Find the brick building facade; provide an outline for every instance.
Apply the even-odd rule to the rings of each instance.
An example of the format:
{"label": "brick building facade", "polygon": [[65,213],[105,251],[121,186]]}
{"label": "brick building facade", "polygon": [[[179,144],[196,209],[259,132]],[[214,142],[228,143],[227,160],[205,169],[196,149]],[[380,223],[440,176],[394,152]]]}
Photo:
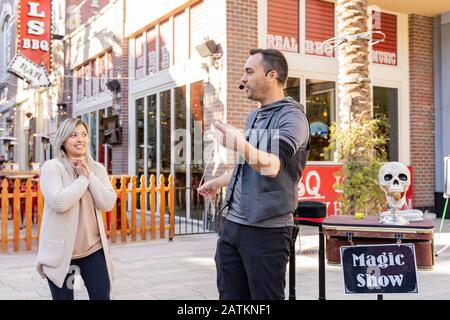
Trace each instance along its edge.
{"label": "brick building facade", "polygon": [[[135,0],[111,1],[67,36],[66,43],[71,47],[66,72],[73,75],[69,90],[65,90],[72,99],[76,99],[81,83],[97,78],[104,82],[117,79],[120,83],[119,109],[114,109],[113,93],[105,89],[73,102],[72,113],[87,120],[95,113],[96,137],[98,159],[107,162],[112,173],[127,173],[135,175],[166,174],[171,173],[176,177],[178,209],[187,212],[195,211],[199,202],[195,189],[205,167],[204,163],[195,163],[194,155],[196,148],[195,131],[199,125],[202,133],[207,132],[214,120],[220,119],[242,129],[248,113],[258,105],[248,100],[238,88],[249,49],[257,47],[274,47],[284,50],[290,69],[286,92],[305,105],[315,134],[309,165],[313,169],[308,181],[303,187],[305,198],[318,199],[324,195],[320,188],[332,183],[321,172],[336,165],[333,153],[323,151],[328,142],[328,126],[337,119],[337,61],[333,50],[320,48],[319,44],[336,34],[334,20],[334,5],[331,1],[311,0],[178,0],[158,6],[150,13],[142,9],[142,2]],[[391,161],[401,161],[412,167],[414,177],[412,206],[428,210],[435,208],[435,193],[441,189],[441,182],[435,183],[442,166],[435,156],[439,150],[434,143],[442,133],[435,131],[436,83],[435,65],[436,57],[436,16],[443,12],[440,8],[431,13],[420,7],[415,11],[390,7],[389,2],[380,1],[379,16],[372,11],[371,28],[386,33],[386,41],[373,47],[370,71],[375,106],[374,113],[386,114],[391,125],[389,155]],[[106,147],[102,142],[101,117],[109,116],[111,112],[119,114],[123,130],[122,143]],[[212,39],[217,46],[217,51],[211,56],[201,57],[195,47]],[[112,55],[111,71],[95,71],[110,51]],[[189,136],[169,138],[174,129],[186,129]],[[220,174],[226,167],[210,168],[209,176]],[[327,204],[336,213],[339,209],[331,198]],[[177,152],[177,143],[184,143],[187,152]],[[173,162],[177,156],[184,159],[181,165]],[[102,157],[100,148],[106,149]],[[208,144],[203,140],[202,148]]]}

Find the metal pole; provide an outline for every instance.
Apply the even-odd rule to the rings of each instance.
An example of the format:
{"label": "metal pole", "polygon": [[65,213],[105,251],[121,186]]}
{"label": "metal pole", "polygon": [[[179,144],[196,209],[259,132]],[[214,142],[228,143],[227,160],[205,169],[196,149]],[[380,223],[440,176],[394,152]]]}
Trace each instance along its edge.
{"label": "metal pole", "polygon": [[322,224],[320,224],[319,227],[319,300],[326,300],[325,278],[325,262],[324,237],[323,233]]}
{"label": "metal pole", "polygon": [[[447,198],[445,204],[442,216],[441,224],[440,226],[438,238],[436,244],[436,245],[439,243],[440,237],[442,230],[445,219],[446,214],[448,205],[448,202],[449,198]],[[445,247],[438,251],[435,255],[436,257],[447,248],[450,246],[448,245],[445,246]]]}
{"label": "metal pole", "polygon": [[289,300],[296,300],[295,278],[295,267],[296,263],[295,258],[295,245],[297,236],[299,231],[299,227],[295,224],[293,231],[293,238],[290,249],[289,268]]}

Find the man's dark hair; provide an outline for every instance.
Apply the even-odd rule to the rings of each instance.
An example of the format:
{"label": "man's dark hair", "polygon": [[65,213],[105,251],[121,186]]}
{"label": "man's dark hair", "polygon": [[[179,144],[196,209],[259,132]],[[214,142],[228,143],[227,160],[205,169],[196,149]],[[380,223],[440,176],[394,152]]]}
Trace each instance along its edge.
{"label": "man's dark hair", "polygon": [[267,72],[271,70],[277,71],[278,77],[277,75],[278,85],[284,85],[287,79],[288,71],[288,65],[286,59],[284,55],[281,51],[274,49],[263,49],[259,48],[257,49],[251,49],[249,53],[253,55],[260,53],[263,57],[262,62],[264,67],[264,71]]}

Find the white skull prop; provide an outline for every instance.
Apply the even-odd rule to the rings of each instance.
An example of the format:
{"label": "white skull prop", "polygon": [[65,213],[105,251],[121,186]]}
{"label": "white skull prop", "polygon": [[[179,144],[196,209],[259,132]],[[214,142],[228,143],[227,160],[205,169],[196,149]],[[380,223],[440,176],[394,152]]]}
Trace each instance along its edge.
{"label": "white skull prop", "polygon": [[410,172],[407,166],[400,162],[388,162],[382,166],[379,172],[378,177],[379,182],[380,186],[386,194],[388,204],[391,209],[395,209],[399,210],[405,205],[406,201],[406,193],[411,183],[410,176]]}

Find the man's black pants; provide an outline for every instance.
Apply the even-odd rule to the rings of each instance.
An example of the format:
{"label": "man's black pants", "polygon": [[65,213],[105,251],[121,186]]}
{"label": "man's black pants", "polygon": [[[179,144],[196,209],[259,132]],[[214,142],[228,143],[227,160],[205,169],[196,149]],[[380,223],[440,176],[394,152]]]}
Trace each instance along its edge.
{"label": "man's black pants", "polygon": [[239,224],[226,220],[222,234],[218,240],[215,258],[217,273],[217,283],[220,300],[285,300],[286,267],[289,257],[293,227],[269,228],[252,227]]}

